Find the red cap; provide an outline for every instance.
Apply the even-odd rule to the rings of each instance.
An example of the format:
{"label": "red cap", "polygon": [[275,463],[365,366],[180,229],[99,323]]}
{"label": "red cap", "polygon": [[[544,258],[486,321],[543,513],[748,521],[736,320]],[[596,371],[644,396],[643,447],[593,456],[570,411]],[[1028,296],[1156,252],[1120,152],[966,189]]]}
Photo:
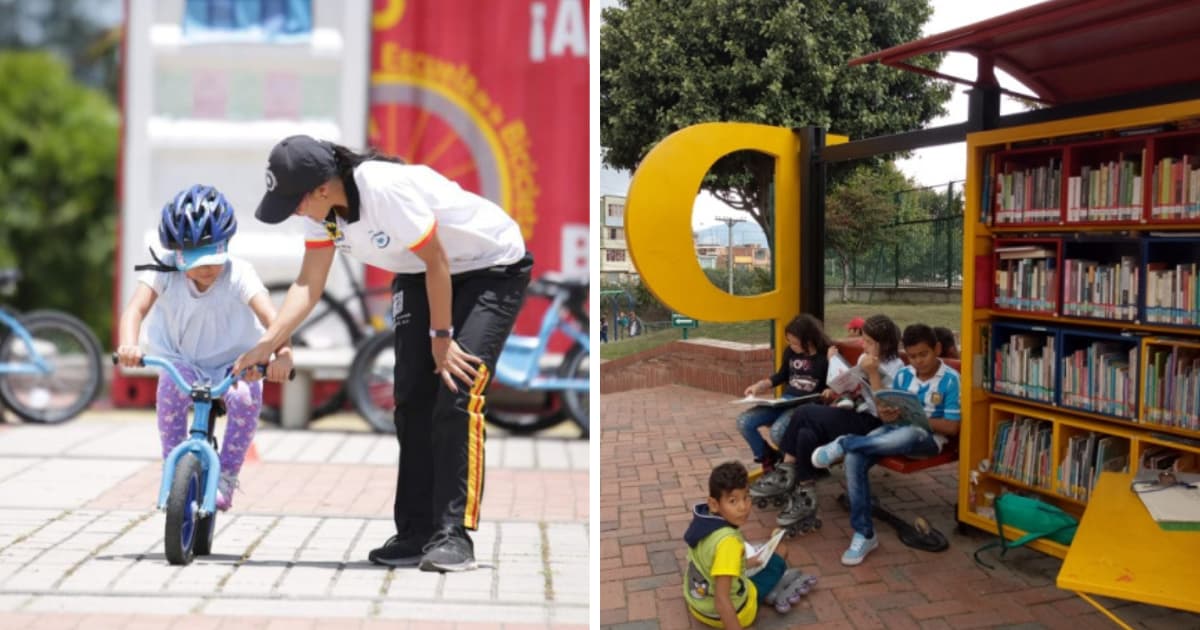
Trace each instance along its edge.
{"label": "red cap", "polygon": [[847,325],[847,329],[860,329],[865,325],[865,320],[861,317],[857,317],[852,318]]}

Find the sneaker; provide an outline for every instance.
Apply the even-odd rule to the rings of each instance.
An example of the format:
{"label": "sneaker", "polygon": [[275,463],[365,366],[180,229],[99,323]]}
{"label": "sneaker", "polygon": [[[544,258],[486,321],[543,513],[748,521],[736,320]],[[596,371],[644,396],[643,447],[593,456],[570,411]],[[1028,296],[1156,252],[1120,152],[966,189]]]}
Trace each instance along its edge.
{"label": "sneaker", "polygon": [[423,548],[428,540],[428,536],[421,536],[410,531],[402,535],[398,534],[391,537],[380,547],[369,551],[368,560],[374,564],[399,568],[406,568],[417,567],[420,563],[423,556]]}
{"label": "sneaker", "polygon": [[236,475],[222,472],[218,481],[216,501],[216,508],[220,511],[226,511],[232,507],[232,499],[235,490],[240,487],[240,483]]}
{"label": "sneaker", "polygon": [[841,398],[836,400],[833,406],[837,408],[847,410],[854,409],[854,401],[849,398]]}
{"label": "sneaker", "polygon": [[420,560],[420,570],[428,572],[454,572],[471,570],[476,567],[473,549],[473,543],[462,526],[444,527],[438,532],[434,536],[424,547],[424,555]]}
{"label": "sneaker", "polygon": [[853,537],[850,546],[843,554],[841,558],[842,564],[846,566],[855,566],[861,564],[867,555],[878,547],[878,542],[877,537],[867,538],[856,532]]}
{"label": "sneaker", "polygon": [[819,468],[826,469],[842,460],[845,454],[841,444],[841,437],[831,442],[814,450],[811,456],[811,462],[814,467]]}

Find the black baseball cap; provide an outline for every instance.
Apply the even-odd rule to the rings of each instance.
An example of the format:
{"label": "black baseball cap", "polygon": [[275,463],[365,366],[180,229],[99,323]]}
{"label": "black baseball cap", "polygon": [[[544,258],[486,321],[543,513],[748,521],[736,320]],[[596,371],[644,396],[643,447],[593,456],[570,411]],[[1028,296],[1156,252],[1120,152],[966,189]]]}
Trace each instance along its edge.
{"label": "black baseball cap", "polygon": [[254,214],[258,220],[270,224],[280,223],[292,215],[305,195],[330,179],[336,174],[336,163],[331,145],[306,135],[293,135],[277,143],[270,153],[265,176],[267,190]]}

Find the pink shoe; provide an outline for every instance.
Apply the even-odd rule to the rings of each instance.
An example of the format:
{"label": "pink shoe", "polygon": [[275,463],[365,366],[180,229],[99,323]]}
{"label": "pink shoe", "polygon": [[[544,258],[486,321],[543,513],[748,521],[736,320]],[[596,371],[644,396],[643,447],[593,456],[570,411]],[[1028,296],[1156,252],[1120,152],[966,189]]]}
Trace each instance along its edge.
{"label": "pink shoe", "polygon": [[235,475],[230,475],[225,473],[221,473],[218,483],[216,501],[216,508],[220,511],[226,511],[232,507],[232,500],[234,491],[240,486],[239,481]]}

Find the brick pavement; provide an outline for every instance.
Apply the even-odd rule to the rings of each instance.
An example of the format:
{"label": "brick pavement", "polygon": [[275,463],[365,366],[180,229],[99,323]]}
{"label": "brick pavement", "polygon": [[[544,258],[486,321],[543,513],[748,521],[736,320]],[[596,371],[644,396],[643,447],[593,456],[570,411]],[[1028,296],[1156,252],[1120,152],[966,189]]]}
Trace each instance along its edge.
{"label": "brick pavement", "polygon": [[366,562],[367,552],[390,535],[397,452],[394,437],[355,432],[261,430],[255,440],[259,459],[245,464],[233,510],[219,515],[213,555],[179,568],[166,564],[161,547],[165,517],[154,509],[161,472],[158,439],[151,413],[119,412],[91,413],[67,425],[51,427],[0,423],[0,628],[385,628],[584,627],[588,621],[588,451],[586,441],[495,436],[486,443],[488,473],[481,527],[474,537],[480,570],[446,575],[380,568]]}
{"label": "brick pavement", "polygon": [[[976,565],[971,553],[989,539],[981,532],[956,533],[953,507],[956,497],[957,468],[948,466],[904,476],[880,468],[872,471],[872,488],[883,503],[909,519],[919,513],[950,538],[951,548],[935,555],[905,547],[887,524],[876,524],[881,546],[860,567],[844,568],[838,559],[850,540],[848,516],[836,503],[843,477],[839,468],[819,485],[822,529],[808,536],[785,539],[790,563],[821,577],[817,589],[785,617],[772,610],[761,611],[756,628],[780,628],[812,625],[824,628],[1060,628],[1066,630],[1112,627],[1109,621],[1079,598],[1054,586],[1061,560],[1026,549],[1013,550],[990,571]],[[685,553],[682,535],[690,519],[691,506],[706,496],[707,475],[712,466],[730,459],[749,460],[748,450],[736,429],[729,395],[679,386],[668,386],[604,395],[601,400],[600,617],[602,626],[618,630],[705,628],[689,617],[682,599],[681,574]],[[1158,630],[1200,628],[1200,615],[1100,598],[1133,627]],[[763,540],[770,534],[777,511],[756,511],[744,532],[750,540]]]}

